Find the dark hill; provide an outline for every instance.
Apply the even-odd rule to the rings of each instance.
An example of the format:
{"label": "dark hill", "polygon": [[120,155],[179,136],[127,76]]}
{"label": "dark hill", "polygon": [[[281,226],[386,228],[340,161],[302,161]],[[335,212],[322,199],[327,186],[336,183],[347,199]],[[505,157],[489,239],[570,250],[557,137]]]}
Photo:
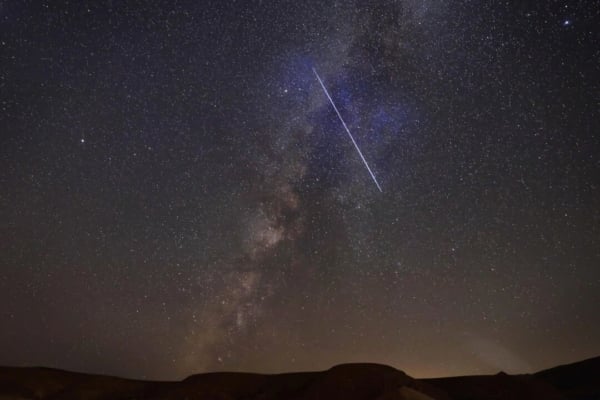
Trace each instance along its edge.
{"label": "dark hill", "polygon": [[567,395],[569,399],[584,400],[600,399],[600,357],[597,357],[574,363],[560,366],[545,370],[534,374],[535,377],[549,383]]}
{"label": "dark hill", "polygon": [[[43,368],[0,368],[0,400],[33,399],[53,400],[74,399],[105,400],[145,399],[230,400],[318,400],[331,399],[364,400],[378,399],[383,400],[449,400],[449,398],[431,387],[410,377],[402,372],[387,366],[375,364],[346,364],[334,367],[326,371],[294,373],[270,375],[243,373],[213,373],[194,375],[180,382],[150,382],[130,380],[112,377],[90,375]],[[424,393],[437,396],[429,396]]]}
{"label": "dark hill", "polygon": [[600,357],[539,372],[531,375],[509,375],[502,373],[496,375],[443,378],[417,380],[392,367],[376,364],[343,364],[325,371],[289,373],[272,375],[222,372],[193,375],[180,382],[155,382],[131,380],[114,377],[84,374],[44,368],[24,368],[0,367],[0,400],[74,400],[78,399],[95,400],[171,400],[326,400],[333,399],[356,400],[466,400],[537,399],[553,400],[572,399],[600,399],[596,377],[600,376]]}
{"label": "dark hill", "polygon": [[600,400],[600,357],[553,368],[529,375],[510,375],[503,373],[493,375],[457,377],[428,379],[424,381],[444,391],[453,399],[470,400],[528,400],[532,399],[557,400],[563,399],[578,400]]}
{"label": "dark hill", "polygon": [[471,376],[429,379],[425,381],[443,390],[453,399],[468,400],[532,400],[536,399],[551,400],[566,400],[567,398],[557,389],[544,381],[538,380],[529,375],[509,375],[502,373],[495,375]]}

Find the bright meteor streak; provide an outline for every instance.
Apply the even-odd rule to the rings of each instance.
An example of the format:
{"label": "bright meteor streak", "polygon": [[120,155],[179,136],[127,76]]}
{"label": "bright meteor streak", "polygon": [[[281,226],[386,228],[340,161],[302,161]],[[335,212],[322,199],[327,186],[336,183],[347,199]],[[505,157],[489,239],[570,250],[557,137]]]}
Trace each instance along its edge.
{"label": "bright meteor streak", "polygon": [[355,147],[373,180],[380,192],[382,192],[382,189],[377,180],[374,174],[370,168],[367,162],[360,149],[347,126],[334,102],[328,91],[320,77],[315,68],[312,69],[321,86],[326,95],[334,109],[342,124]]}

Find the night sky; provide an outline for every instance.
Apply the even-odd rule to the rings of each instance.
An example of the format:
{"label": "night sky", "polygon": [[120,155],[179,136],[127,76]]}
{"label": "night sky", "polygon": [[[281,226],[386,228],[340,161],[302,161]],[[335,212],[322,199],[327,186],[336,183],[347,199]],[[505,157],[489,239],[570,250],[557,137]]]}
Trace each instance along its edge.
{"label": "night sky", "polygon": [[[193,373],[218,370],[269,372],[324,369],[339,363],[357,361],[386,363],[417,377],[499,372],[524,373],[600,354],[600,3],[594,0],[509,2],[488,0],[252,1],[15,1],[0,1],[0,365],[37,365],[147,379],[180,379]],[[316,68],[382,188],[379,192],[312,70]]]}

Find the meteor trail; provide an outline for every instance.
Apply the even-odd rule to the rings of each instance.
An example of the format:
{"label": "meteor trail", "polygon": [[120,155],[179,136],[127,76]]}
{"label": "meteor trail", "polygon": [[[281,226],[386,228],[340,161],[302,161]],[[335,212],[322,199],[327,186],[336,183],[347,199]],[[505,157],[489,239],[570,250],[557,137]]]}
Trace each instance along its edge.
{"label": "meteor trail", "polygon": [[314,67],[312,69],[322,88],[334,109],[342,124],[349,136],[357,151],[376,185],[380,192],[382,192],[382,189],[377,180],[374,174],[370,168],[367,162],[360,149],[347,126],[334,102],[319,75]]}

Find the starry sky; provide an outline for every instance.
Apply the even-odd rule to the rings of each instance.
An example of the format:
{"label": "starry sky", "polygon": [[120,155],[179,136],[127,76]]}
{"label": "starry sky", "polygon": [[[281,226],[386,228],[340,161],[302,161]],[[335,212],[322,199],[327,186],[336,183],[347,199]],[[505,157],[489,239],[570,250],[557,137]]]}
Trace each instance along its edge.
{"label": "starry sky", "polygon": [[[147,379],[180,379],[193,373],[220,370],[271,372],[323,369],[342,362],[365,361],[389,364],[416,377],[505,372],[528,372],[600,354],[600,51],[600,4],[596,1],[389,0],[67,1],[0,1],[0,365],[37,365]],[[378,191],[312,70],[316,68],[383,190]]]}

